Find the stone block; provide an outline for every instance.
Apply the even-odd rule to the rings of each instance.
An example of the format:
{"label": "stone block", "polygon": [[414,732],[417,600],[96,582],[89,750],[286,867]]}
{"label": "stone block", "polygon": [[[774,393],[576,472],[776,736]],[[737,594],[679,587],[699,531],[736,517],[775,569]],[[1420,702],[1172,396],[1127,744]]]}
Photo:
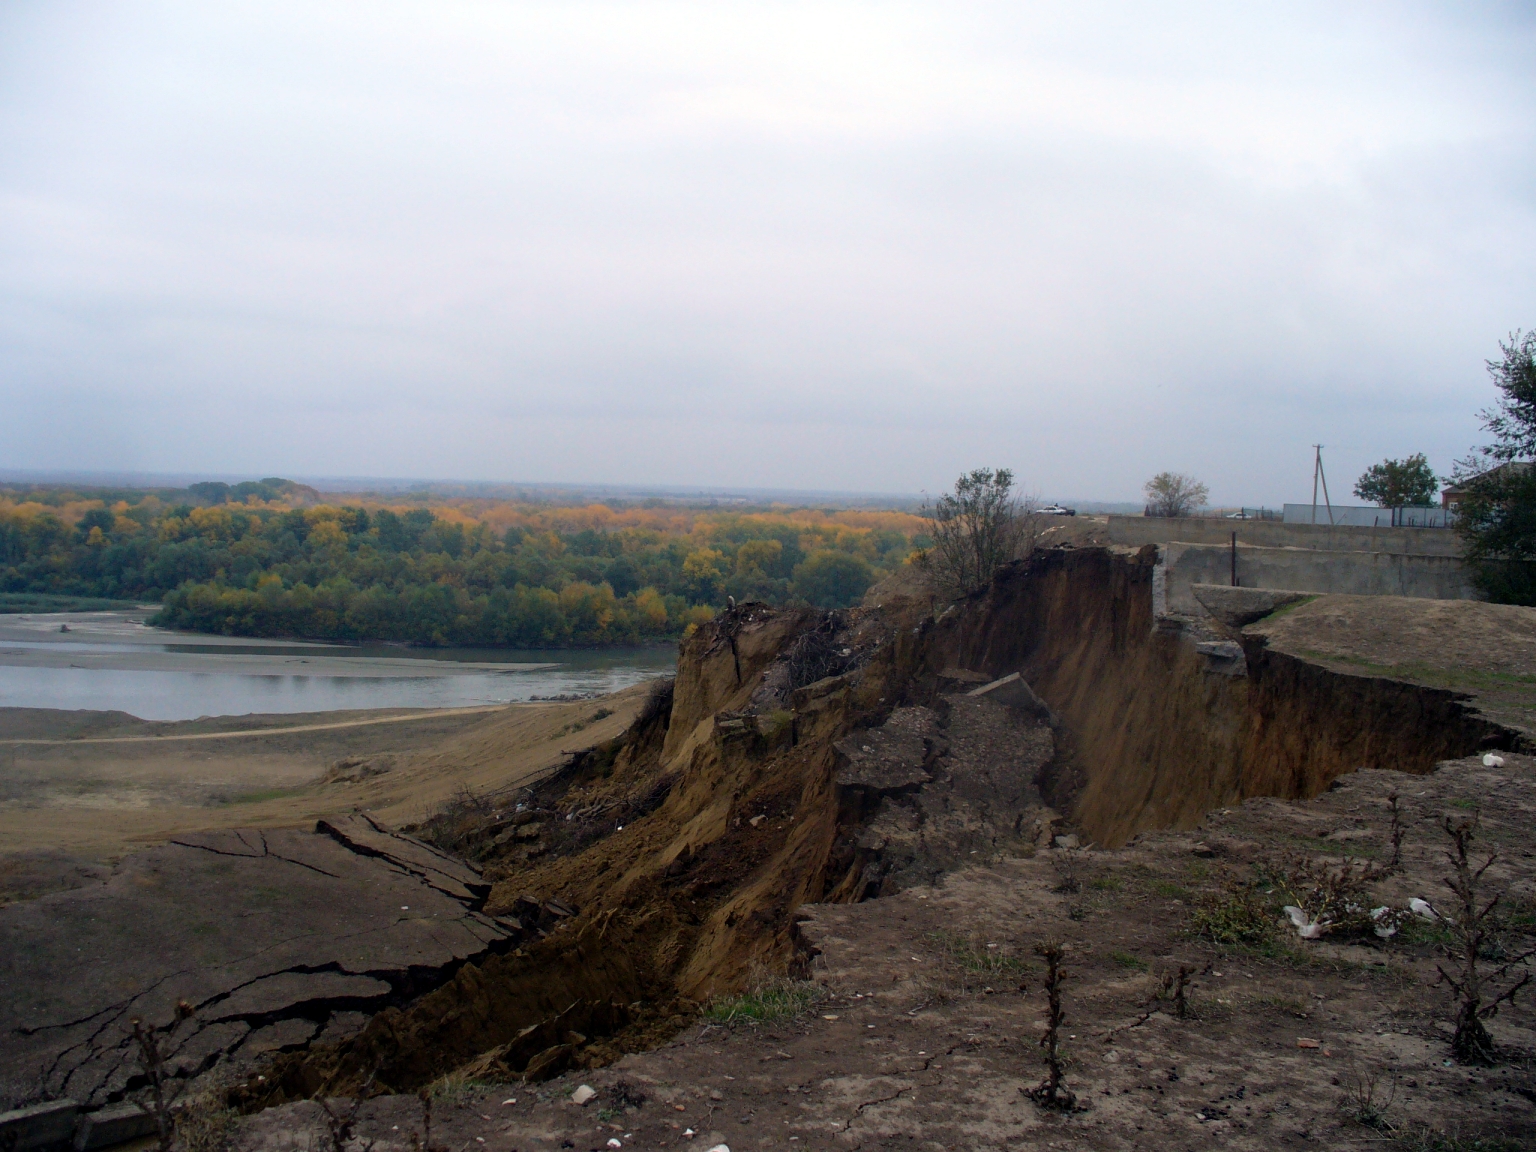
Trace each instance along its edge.
{"label": "stone block", "polygon": [[15,1152],[29,1152],[36,1149],[68,1148],[74,1135],[79,1109],[78,1103],[71,1099],[62,1099],[11,1111],[0,1113],[0,1146]]}

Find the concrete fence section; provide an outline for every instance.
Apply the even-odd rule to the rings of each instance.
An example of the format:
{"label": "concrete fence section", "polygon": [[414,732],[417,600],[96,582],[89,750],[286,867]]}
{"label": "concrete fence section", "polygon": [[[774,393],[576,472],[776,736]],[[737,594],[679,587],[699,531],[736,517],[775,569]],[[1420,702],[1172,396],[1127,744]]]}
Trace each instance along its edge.
{"label": "concrete fence section", "polygon": [[[1357,551],[1326,551],[1315,549],[1254,547],[1241,544],[1236,549],[1237,583],[1239,587],[1357,595],[1381,595],[1434,599],[1480,599],[1458,557]],[[1207,611],[1194,594],[1193,585],[1231,585],[1232,553],[1230,546],[1181,543],[1169,543],[1161,549],[1162,593],[1167,613],[1202,617]]]}
{"label": "concrete fence section", "polygon": [[1136,547],[1177,542],[1206,545],[1229,545],[1234,531],[1239,544],[1265,548],[1285,548],[1414,556],[1461,557],[1462,551],[1459,534],[1447,529],[1339,526],[1282,523],[1267,521],[1190,518],[1161,518],[1110,515],[1107,522],[1110,543]]}
{"label": "concrete fence section", "polygon": [[1283,519],[1286,524],[1327,525],[1339,526],[1436,528],[1446,530],[1451,528],[1449,510],[1437,507],[1400,507],[1395,509],[1372,506],[1319,506],[1286,503],[1283,510]]}

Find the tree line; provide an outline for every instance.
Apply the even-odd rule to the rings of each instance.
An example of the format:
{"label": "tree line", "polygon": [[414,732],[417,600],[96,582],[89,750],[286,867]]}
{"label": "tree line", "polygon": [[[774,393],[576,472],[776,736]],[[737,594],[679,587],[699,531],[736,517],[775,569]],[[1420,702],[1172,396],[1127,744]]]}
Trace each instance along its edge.
{"label": "tree line", "polygon": [[[520,647],[633,643],[678,635],[719,608],[728,598],[847,607],[924,542],[920,518],[897,513],[851,516],[862,524],[839,523],[837,514],[721,513],[689,517],[679,532],[633,524],[608,527],[563,525],[545,509],[502,531],[450,509],[281,504],[283,481],[261,481],[269,493],[198,492],[205,502],[170,503],[154,494],[115,492],[112,500],[73,493],[0,489],[0,592],[162,601],[157,624],[224,634]],[[581,509],[575,523],[623,520]]]}

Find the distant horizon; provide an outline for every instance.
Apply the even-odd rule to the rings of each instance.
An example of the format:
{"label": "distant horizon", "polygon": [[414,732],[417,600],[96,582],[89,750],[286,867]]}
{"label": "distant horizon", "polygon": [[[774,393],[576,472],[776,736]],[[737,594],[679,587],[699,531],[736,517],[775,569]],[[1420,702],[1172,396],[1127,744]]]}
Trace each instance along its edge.
{"label": "distant horizon", "polygon": [[[596,483],[592,482],[513,480],[473,480],[460,478],[329,476],[295,474],[281,477],[326,493],[363,495],[418,492],[435,488],[494,489],[517,488],[640,499],[650,496],[710,500],[730,498],[756,499],[767,504],[779,498],[800,502],[850,500],[918,505],[940,493],[871,491],[770,487]],[[233,484],[279,476],[278,472],[150,472],[111,470],[0,468],[0,483],[69,486],[184,489],[191,484],[210,481]],[[1097,513],[1140,510],[1145,500],[1112,500],[1082,497],[1041,497],[1029,492],[1021,494],[1042,504],[1054,504]],[[1205,508],[1266,508],[1278,510],[1285,504],[1311,501],[1207,503]],[[1340,500],[1332,501],[1336,507],[1344,506]]]}

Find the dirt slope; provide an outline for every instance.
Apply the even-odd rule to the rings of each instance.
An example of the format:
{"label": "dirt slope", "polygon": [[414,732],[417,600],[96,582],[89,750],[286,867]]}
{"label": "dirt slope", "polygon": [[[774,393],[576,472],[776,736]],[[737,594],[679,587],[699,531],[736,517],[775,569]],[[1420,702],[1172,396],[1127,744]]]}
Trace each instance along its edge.
{"label": "dirt slope", "polygon": [[[1192,930],[1195,908],[1222,895],[1224,877],[1246,878],[1297,848],[1326,855],[1342,844],[1357,856],[1384,862],[1391,852],[1387,795],[1400,793],[1411,821],[1401,873],[1371,888],[1371,897],[1400,904],[1416,894],[1444,903],[1441,817],[1483,810],[1483,844],[1502,853],[1490,876],[1526,916],[1536,905],[1536,759],[1512,755],[1503,769],[1487,769],[1476,759],[1448,762],[1429,776],[1364,771],[1309,803],[1257,799],[1213,817],[1198,833],[1152,833],[1123,850],[1086,852],[1074,864],[1080,890],[1063,892],[1064,853],[1053,849],[970,868],[878,901],[802,908],[806,938],[819,950],[810,971],[819,1001],[798,1016],[761,1026],[695,1023],[668,1045],[538,1085],[514,1082],[443,1086],[433,1113],[433,1136],[447,1146],[510,1150],[700,1147],[979,1150],[1020,1148],[1269,1150],[1288,1146],[1368,1150],[1402,1146],[1522,1149],[1536,1126],[1536,1078],[1519,1054],[1499,1069],[1470,1068],[1448,1061],[1449,1001],[1435,982],[1441,935],[1427,923],[1385,941],[1369,933],[1304,942],[1287,928],[1254,945],[1218,944]],[[1045,1075],[1039,1046],[1046,1008],[1035,944],[1054,937],[1067,944],[1065,1079],[1080,1107],[1064,1114],[1040,1108],[1026,1095]],[[304,1102],[250,1118],[236,1152],[276,1152],[327,1138],[317,1105]],[[387,1096],[363,1105],[357,1135],[381,1152],[404,1152],[424,1120],[416,1096]],[[1523,999],[1491,1022],[1501,1043],[1536,1049],[1536,1004]],[[1181,1016],[1161,981],[1182,967],[1192,970],[1188,1016]],[[584,1108],[568,1098],[584,1082],[599,1092]],[[1529,918],[1504,944],[1531,943]]]}

